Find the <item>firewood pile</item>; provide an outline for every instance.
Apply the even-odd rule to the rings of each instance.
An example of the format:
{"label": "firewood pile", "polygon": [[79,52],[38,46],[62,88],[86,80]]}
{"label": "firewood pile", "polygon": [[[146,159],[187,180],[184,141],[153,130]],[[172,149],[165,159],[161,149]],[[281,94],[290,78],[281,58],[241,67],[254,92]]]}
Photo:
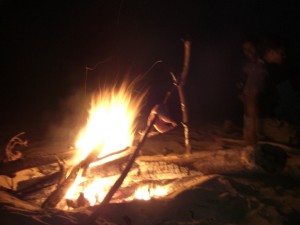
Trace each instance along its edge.
{"label": "firewood pile", "polygon": [[[246,147],[238,149],[230,149],[214,151],[197,151],[189,155],[178,155],[174,154],[168,155],[141,155],[137,157],[126,178],[123,185],[115,196],[111,201],[122,201],[129,198],[137,186],[145,184],[168,186],[169,194],[179,193],[198,183],[197,179],[204,175],[215,174],[275,173],[283,171],[287,160],[285,152],[277,147],[264,145],[259,149],[254,149],[250,147]],[[49,196],[62,182],[68,168],[62,161],[66,161],[71,158],[74,151],[70,150],[56,155],[29,155],[17,160],[3,163],[0,168],[0,175],[4,175],[9,177],[13,181],[21,171],[38,171],[40,176],[26,179],[15,184],[15,188],[7,189],[10,193],[14,194],[20,198],[40,206]],[[131,149],[127,149],[120,158],[94,167],[86,168],[85,173],[88,180],[96,176],[105,177],[118,177],[123,171],[129,158],[132,153]]]}
{"label": "firewood pile", "polygon": [[[191,189],[201,183],[210,176],[223,175],[251,175],[258,174],[267,175],[282,174],[286,169],[288,160],[287,155],[287,151],[274,145],[262,144],[257,149],[241,145],[238,147],[214,150],[208,149],[193,149],[192,154],[176,154],[175,152],[168,154],[155,154],[147,155],[147,152],[137,155],[125,178],[112,195],[108,202],[115,204],[133,200],[135,191],[138,187],[146,186],[148,190],[152,187],[160,186],[167,190],[163,196],[157,196],[153,198],[173,198],[186,191]],[[67,199],[64,194],[55,199],[56,204],[44,205],[59,188],[65,190],[69,189],[76,180],[72,179],[63,186],[66,179],[71,174],[66,172],[81,164],[69,167],[67,162],[71,159],[75,151],[74,149],[57,150],[55,154],[22,154],[22,158],[12,161],[6,161],[1,163],[0,170],[0,176],[6,177],[9,185],[0,189],[7,194],[42,209],[52,208],[67,209],[74,209],[86,207],[91,207],[83,195],[81,193],[78,198],[74,200]],[[135,146],[112,154],[120,156],[114,160],[103,163],[98,162],[108,157],[100,159],[93,158],[88,163],[97,161],[99,165],[91,167],[84,167],[83,173],[85,174],[86,181],[81,184],[84,185],[90,182],[96,176],[117,180],[123,173],[134,152]],[[101,207],[101,202],[97,202],[93,210],[97,211],[97,206]],[[233,140],[225,139],[221,141],[229,142]],[[24,178],[19,179],[20,175]],[[97,217],[102,215],[98,213]]]}

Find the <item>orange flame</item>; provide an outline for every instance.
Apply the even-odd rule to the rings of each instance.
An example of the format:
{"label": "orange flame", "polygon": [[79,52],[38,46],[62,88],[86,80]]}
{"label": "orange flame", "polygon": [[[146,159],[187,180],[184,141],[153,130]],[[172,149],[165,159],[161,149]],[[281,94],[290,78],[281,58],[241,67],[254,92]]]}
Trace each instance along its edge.
{"label": "orange flame", "polygon": [[134,139],[134,133],[136,129],[136,120],[144,98],[146,93],[133,95],[134,82],[129,84],[125,82],[118,88],[114,86],[111,90],[107,90],[93,97],[91,104],[91,108],[89,112],[89,116],[86,127],[79,133],[75,146],[78,150],[76,158],[77,162],[83,160],[92,150],[101,149],[101,151],[98,157],[105,156],[105,155],[125,148],[131,146]]}

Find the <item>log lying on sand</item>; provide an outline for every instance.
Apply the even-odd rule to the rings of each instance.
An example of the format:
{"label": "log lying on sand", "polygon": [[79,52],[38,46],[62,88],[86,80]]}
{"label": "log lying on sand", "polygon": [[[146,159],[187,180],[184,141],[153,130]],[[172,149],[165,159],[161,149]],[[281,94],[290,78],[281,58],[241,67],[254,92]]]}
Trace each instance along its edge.
{"label": "log lying on sand", "polygon": [[[259,144],[264,145],[269,145],[274,146],[286,151],[287,152],[295,153],[299,153],[299,148],[297,148],[280,143],[269,141],[258,141]],[[224,138],[216,138],[216,140],[222,142],[227,143],[231,143],[243,145],[246,145],[245,141],[240,139]]]}
{"label": "log lying on sand", "polygon": [[255,149],[251,147],[238,148],[214,151],[202,151],[196,150],[190,155],[177,155],[163,156],[159,155],[155,156],[141,156],[137,158],[136,163],[148,162],[149,163],[157,161],[163,161],[173,163],[191,168],[204,174],[236,174],[259,173],[280,173],[284,168],[287,161],[287,156],[286,152],[278,147],[270,145],[261,145]]}

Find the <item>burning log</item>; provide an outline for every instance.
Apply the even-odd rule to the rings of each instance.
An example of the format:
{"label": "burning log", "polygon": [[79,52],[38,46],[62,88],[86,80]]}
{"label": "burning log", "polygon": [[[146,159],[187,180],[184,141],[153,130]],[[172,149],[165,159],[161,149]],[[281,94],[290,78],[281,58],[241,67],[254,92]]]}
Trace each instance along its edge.
{"label": "burning log", "polygon": [[86,170],[88,166],[92,163],[96,161],[98,161],[111,156],[117,154],[124,152],[127,149],[112,153],[100,158],[96,157],[98,156],[101,149],[97,149],[93,151],[87,156],[87,157],[71,169],[69,176],[61,183],[59,184],[57,188],[45,201],[42,205],[43,208],[54,208],[61,200],[65,195],[68,190],[74,182],[80,170]]}
{"label": "burning log", "polygon": [[71,186],[74,182],[80,170],[83,169],[87,168],[90,163],[95,160],[95,159],[99,153],[99,150],[94,150],[96,151],[93,151],[82,161],[71,169],[71,171],[69,175],[65,180],[65,181],[58,185],[57,189],[48,197],[42,205],[42,208],[54,208],[60,201],[65,195],[67,191]]}

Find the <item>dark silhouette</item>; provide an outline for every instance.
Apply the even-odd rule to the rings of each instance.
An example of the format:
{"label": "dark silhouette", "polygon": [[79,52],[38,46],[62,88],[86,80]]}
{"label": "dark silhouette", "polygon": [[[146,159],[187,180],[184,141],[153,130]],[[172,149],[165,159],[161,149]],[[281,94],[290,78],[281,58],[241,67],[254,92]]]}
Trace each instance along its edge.
{"label": "dark silhouette", "polygon": [[276,85],[280,79],[271,73],[269,67],[272,65],[280,65],[284,63],[285,49],[279,44],[267,39],[262,42],[260,42],[253,38],[247,38],[242,42],[242,47],[246,60],[243,69],[244,78],[240,84],[241,88],[241,93],[240,98],[244,104],[244,116],[243,133],[246,143],[252,145],[256,145],[258,140],[263,133],[261,123],[262,119],[267,118],[271,118],[275,116],[275,110],[279,97],[276,89]]}

